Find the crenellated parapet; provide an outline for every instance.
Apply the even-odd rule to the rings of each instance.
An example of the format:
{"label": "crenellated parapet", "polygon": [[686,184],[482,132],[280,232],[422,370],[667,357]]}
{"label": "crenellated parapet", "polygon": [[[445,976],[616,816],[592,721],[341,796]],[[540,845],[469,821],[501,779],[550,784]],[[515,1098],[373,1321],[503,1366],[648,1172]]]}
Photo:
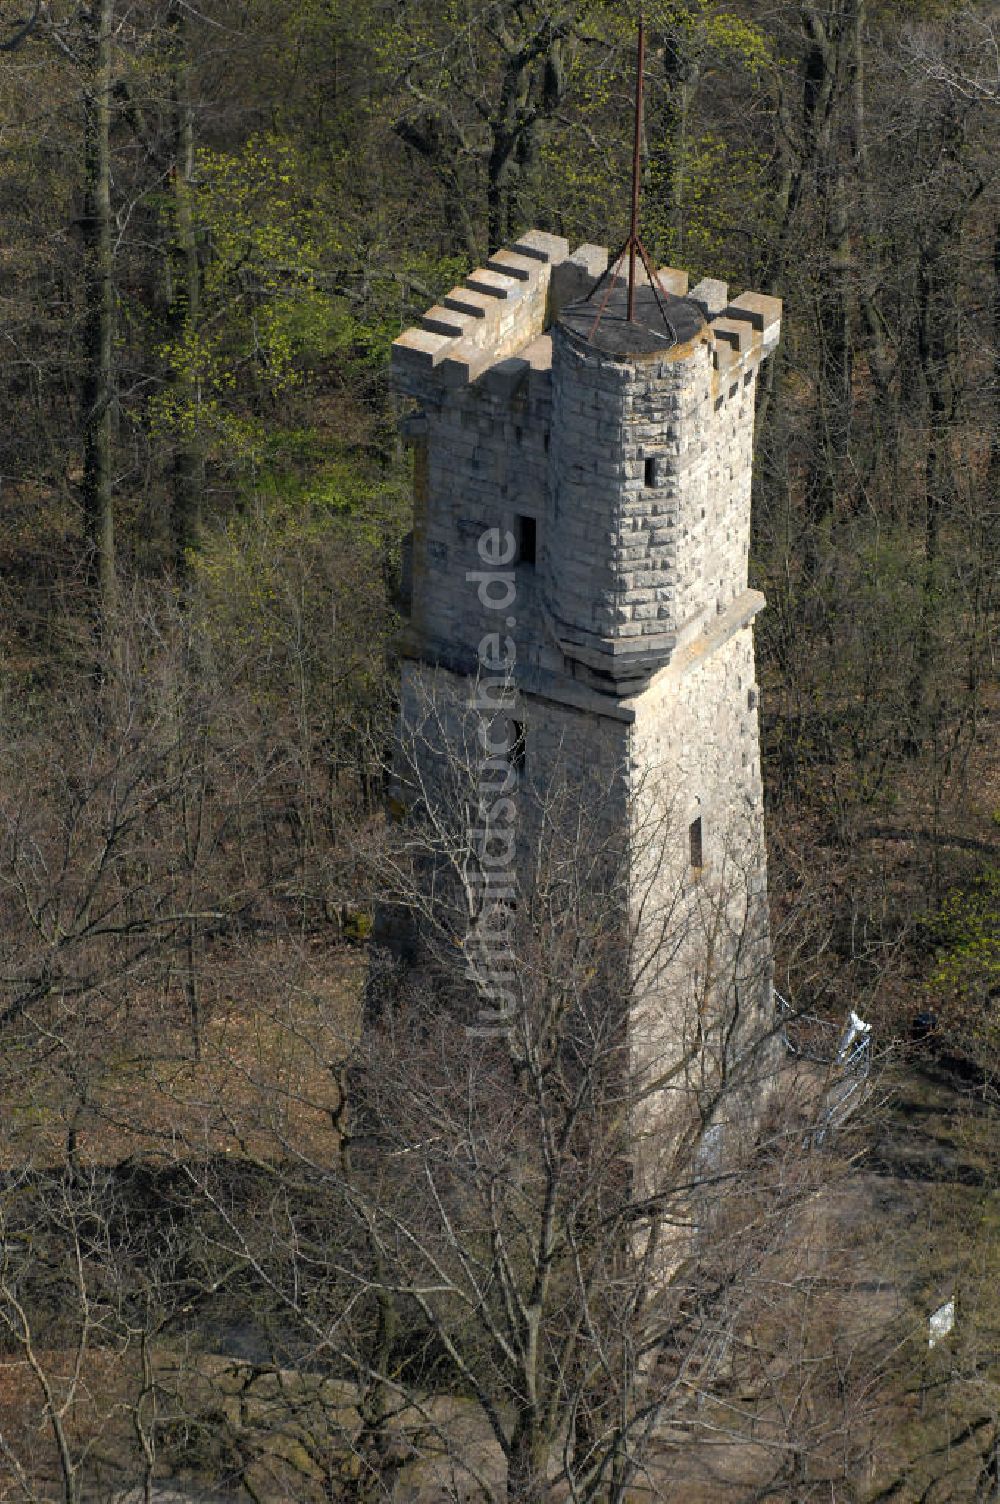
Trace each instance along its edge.
{"label": "crenellated parapet", "polygon": [[775,349],[780,339],[782,301],[763,294],[744,292],[727,305],[722,313],[713,319],[709,326],[714,336],[713,363],[721,378],[733,381],[755,366]]}
{"label": "crenellated parapet", "polygon": [[512,356],[543,333],[550,320],[550,292],[553,269],[571,259],[566,239],[533,229],[493,257],[423,315],[418,325],[406,330],[393,344],[393,369],[398,388],[419,398],[425,395],[429,381],[449,388],[475,381],[490,366]]}
{"label": "crenellated parapet", "polygon": [[[420,400],[436,387],[447,388],[473,383],[492,366],[515,356],[551,326],[569,305],[587,298],[609,265],[608,248],[585,243],[572,252],[566,238],[532,229],[492,257],[422,315],[418,324],[405,330],[393,344],[393,372],[398,389]],[[780,336],[781,300],[748,291],[731,300],[725,283],[706,278],[689,291],[687,272],[665,266],[657,272],[661,286],[673,296],[688,297],[702,307],[713,344],[713,364],[722,379],[736,380],[767,356],[776,345]],[[637,272],[640,285],[649,281],[641,266]]]}

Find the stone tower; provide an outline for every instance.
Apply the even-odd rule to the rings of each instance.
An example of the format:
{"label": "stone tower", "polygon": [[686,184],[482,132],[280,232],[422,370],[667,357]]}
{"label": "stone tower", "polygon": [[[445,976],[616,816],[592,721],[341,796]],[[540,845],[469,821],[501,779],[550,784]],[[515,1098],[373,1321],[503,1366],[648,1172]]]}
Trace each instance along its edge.
{"label": "stone tower", "polygon": [[[725,1048],[738,1054],[764,1031],[771,997],[753,620],[765,600],[747,585],[756,372],[779,339],[781,303],[749,292],[730,299],[725,284],[707,279],[688,291],[687,274],[665,267],[657,280],[671,296],[661,302],[645,279],[628,322],[624,288],[614,287],[598,320],[607,283],[591,296],[608,263],[608,251],[533,230],[492,258],[394,343],[396,389],[414,404],[403,428],[414,448],[414,521],[408,577],[409,619],[403,642],[402,733],[421,719],[428,698],[446,693],[453,705],[475,699],[485,676],[504,674],[518,692],[504,754],[517,775],[539,787],[569,771],[619,790],[601,808],[634,851],[637,968],[630,1005],[630,1053],[635,1077],[659,1075],[703,1036],[707,997],[736,1021]],[[448,740],[445,716],[421,742],[432,759],[434,735]],[[664,945],[661,918],[673,915],[674,939]]]}

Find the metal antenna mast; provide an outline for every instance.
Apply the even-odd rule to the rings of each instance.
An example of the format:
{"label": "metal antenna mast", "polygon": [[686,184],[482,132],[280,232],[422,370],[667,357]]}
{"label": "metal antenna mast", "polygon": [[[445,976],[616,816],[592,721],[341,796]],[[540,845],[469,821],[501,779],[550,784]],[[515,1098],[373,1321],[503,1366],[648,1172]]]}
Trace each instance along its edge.
{"label": "metal antenna mast", "polygon": [[643,115],[645,48],[645,33],[643,12],[640,6],[638,21],[637,65],[636,70],[634,135],[632,173],[632,192],[630,234],[628,242],[629,258],[629,270],[627,312],[628,321],[633,322],[637,249],[645,257],[639,237],[639,222],[641,179],[641,146]]}
{"label": "metal antenna mast", "polygon": [[676,330],[667,312],[667,305],[672,296],[660,283],[640,236],[641,159],[644,94],[645,50],[645,31],[643,11],[641,4],[638,13],[638,25],[632,175],[630,229],[628,239],[614,258],[585,301],[592,299],[603,283],[608,282],[590,332],[591,338],[596,333],[618,281],[627,254],[628,264],[626,323],[635,323],[637,257],[641,261],[666,331],[672,342],[676,340]]}

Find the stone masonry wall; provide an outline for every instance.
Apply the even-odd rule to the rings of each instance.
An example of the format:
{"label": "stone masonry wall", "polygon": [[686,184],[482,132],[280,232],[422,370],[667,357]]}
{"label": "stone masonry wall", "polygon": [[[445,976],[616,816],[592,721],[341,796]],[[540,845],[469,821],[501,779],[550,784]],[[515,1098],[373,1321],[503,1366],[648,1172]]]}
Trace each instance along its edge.
{"label": "stone masonry wall", "polygon": [[549,610],[571,641],[663,637],[667,651],[694,611],[702,582],[691,570],[689,535],[693,527],[692,510],[707,501],[707,455],[715,438],[710,388],[711,350],[707,336],[671,359],[615,361],[557,329],[555,336],[552,466],[552,548],[546,551]]}
{"label": "stone masonry wall", "polygon": [[[448,401],[425,405],[429,504],[424,526],[424,581],[414,623],[427,650],[468,670],[483,634],[497,629],[495,613],[482,604],[473,575],[484,568],[478,542],[489,529],[516,530],[518,516],[529,516],[540,524],[547,510],[548,468],[547,442],[551,412],[550,341],[543,335],[532,346],[531,362],[516,394],[511,395],[495,372],[489,372],[478,383],[451,391]],[[525,574],[518,591],[522,611],[529,610],[534,581]],[[531,636],[541,629],[532,621]]]}
{"label": "stone masonry wall", "polygon": [[[758,709],[752,630],[746,625],[706,652],[698,653],[682,673],[668,671],[635,703],[636,719],[630,734],[631,845],[633,854],[632,919],[636,949],[630,1035],[636,1115],[637,1160],[651,1185],[658,1183],[657,1155],[700,1112],[709,1113],[721,1078],[742,1068],[751,1084],[759,1069],[750,1049],[766,1033],[771,1017],[771,984]],[[691,826],[698,820],[703,866],[692,866]]]}
{"label": "stone masonry wall", "polygon": [[726,609],[747,587],[753,426],[754,369],[749,369],[726,391],[720,393],[711,332],[657,360],[615,360],[558,329],[554,332],[550,548],[546,549],[547,604],[567,643],[611,647],[633,639],[648,649],[659,643],[666,654]]}

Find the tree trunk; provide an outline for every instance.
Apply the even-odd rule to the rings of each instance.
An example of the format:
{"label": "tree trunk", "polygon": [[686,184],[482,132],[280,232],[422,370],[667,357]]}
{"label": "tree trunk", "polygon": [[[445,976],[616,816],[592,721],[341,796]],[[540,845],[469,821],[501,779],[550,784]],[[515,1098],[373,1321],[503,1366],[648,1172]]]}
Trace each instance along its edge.
{"label": "tree trunk", "polygon": [[666,196],[664,214],[669,244],[663,248],[678,265],[683,265],[684,255],[685,201],[684,197],[688,125],[697,82],[697,66],[692,55],[691,36],[692,21],[689,12],[681,11],[672,18],[665,32],[664,43],[664,78],[666,90],[657,132],[655,177]]}
{"label": "tree trunk", "polygon": [[927,733],[928,680],[933,653],[940,531],[942,519],[949,509],[952,487],[949,440],[957,408],[957,387],[954,370],[955,351],[954,321],[948,295],[953,248],[952,234],[958,229],[953,221],[923,242],[918,267],[917,351],[927,398],[927,448],[925,458],[925,484],[922,580],[915,654],[909,693],[910,722],[909,751],[918,751]]}
{"label": "tree trunk", "polygon": [[993,288],[993,380],[994,408],[992,421],[989,426],[990,439],[989,462],[987,476],[988,497],[992,499],[993,507],[1000,505],[1000,218],[995,225],[993,248]]}
{"label": "tree trunk", "polygon": [[535,1406],[527,1404],[519,1410],[511,1440],[511,1448],[508,1463],[507,1496],[510,1504],[541,1504],[546,1495],[546,1476],[548,1457],[548,1445],[543,1435]]}
{"label": "tree trunk", "polygon": [[536,217],[534,200],[543,128],[564,97],[567,85],[563,35],[549,27],[539,39],[508,51],[499,105],[490,122],[492,142],[487,161],[487,195],[489,250],[502,246]]}
{"label": "tree trunk", "polygon": [[852,150],[855,178],[854,225],[859,271],[854,291],[857,302],[859,333],[859,355],[863,355],[874,389],[872,426],[859,487],[865,493],[878,473],[884,477],[885,494],[896,495],[900,458],[900,418],[899,389],[895,377],[895,365],[879,303],[880,284],[884,269],[884,253],[878,247],[878,197],[873,186],[867,136],[865,22],[865,0],[855,0],[853,14],[853,55],[850,82],[852,97]]}
{"label": "tree trunk", "polygon": [[88,69],[84,90],[85,138],[85,205],[83,218],[85,322],[82,397],[84,431],[83,500],[89,576],[96,591],[100,611],[105,617],[114,611],[117,599],[112,478],[114,308],[110,143],[113,0],[97,0],[80,11]]}
{"label": "tree trunk", "polygon": [[[401,1324],[399,1308],[381,1247],[370,1222],[366,1222],[366,1243],[371,1265],[370,1278],[376,1305],[375,1328],[366,1364],[367,1380],[360,1385],[358,1410],[361,1426],[355,1438],[355,1449],[363,1465],[348,1487],[348,1497],[362,1504],[374,1504],[392,1494],[391,1435],[390,1422],[396,1397],[388,1379],[392,1369]],[[347,1068],[338,1074],[339,1099],[332,1115],[332,1125],[338,1139],[341,1170],[346,1184],[353,1186],[355,1171],[352,1152],[352,1130]]]}
{"label": "tree trunk", "polygon": [[[839,102],[849,76],[856,38],[853,0],[827,14],[808,8],[803,17],[810,43],[806,57],[803,100],[803,139],[815,178],[817,207],[824,235],[825,263],[816,285],[816,319],[819,353],[816,423],[812,458],[806,484],[806,503],[812,523],[819,525],[832,515],[848,459],[852,409],[851,322],[852,251],[844,165],[838,139]],[[856,104],[852,123],[857,127]]]}
{"label": "tree trunk", "polygon": [[[173,122],[173,156],[171,170],[174,204],[174,244],[172,250],[171,323],[174,339],[180,343],[199,327],[201,279],[196,229],[191,203],[195,151],[193,115],[189,91],[185,12],[178,0],[173,0],[169,14],[171,91]],[[173,463],[172,551],[175,570],[180,579],[186,574],[189,552],[197,540],[201,522],[204,485],[204,455],[199,432],[199,377],[183,360],[176,363],[175,374],[182,420],[179,426]]]}
{"label": "tree trunk", "polygon": [[827,266],[817,291],[817,325],[820,349],[816,447],[806,496],[812,521],[819,523],[832,515],[848,464],[852,421],[852,379],[851,306],[852,256],[845,184],[839,165],[830,166],[823,190],[827,256]]}

